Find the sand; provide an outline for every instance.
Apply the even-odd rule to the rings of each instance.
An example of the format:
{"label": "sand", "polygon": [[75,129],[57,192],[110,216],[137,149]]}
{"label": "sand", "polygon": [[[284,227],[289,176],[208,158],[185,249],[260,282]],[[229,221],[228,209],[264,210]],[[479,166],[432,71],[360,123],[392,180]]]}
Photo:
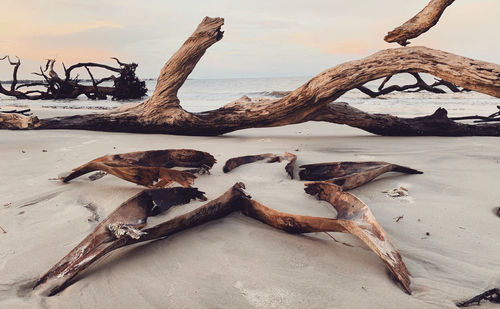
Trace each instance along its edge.
{"label": "sand", "polygon": [[[0,308],[352,308],[454,308],[454,303],[500,285],[500,239],[498,232],[500,220],[492,211],[499,206],[500,145],[497,138],[481,137],[378,137],[350,127],[320,123],[307,123],[277,128],[244,130],[219,137],[195,137],[75,131],[0,131],[0,225],[7,233],[0,232]],[[297,165],[342,160],[378,160],[405,165],[424,171],[423,175],[388,175],[352,191],[367,204],[399,250],[411,274],[413,295],[407,295],[390,279],[384,265],[373,252],[351,235],[332,233],[339,243],[324,234],[290,235],[237,213],[227,217],[175,235],[167,239],[114,251],[79,276],[79,280],[55,297],[44,297],[30,291],[34,281],[74,247],[104,218],[118,205],[140,191],[140,187],[109,175],[94,182],[83,176],[66,185],[54,180],[57,175],[104,154],[169,148],[191,148],[211,152],[218,160],[210,175],[200,176],[195,185],[214,199],[237,181],[243,181],[253,198],[277,210],[298,214],[333,216],[334,212],[327,203],[318,201],[303,192],[303,181],[287,179],[283,163],[267,164],[262,162],[243,166],[225,175],[222,171],[223,162],[232,157],[246,154],[294,152],[298,157]],[[200,206],[200,201],[174,208],[157,220],[168,218]],[[401,187],[408,188],[408,196],[392,197],[383,192]],[[74,112],[49,110],[40,113],[67,113]],[[480,308],[494,307],[490,303]]]}

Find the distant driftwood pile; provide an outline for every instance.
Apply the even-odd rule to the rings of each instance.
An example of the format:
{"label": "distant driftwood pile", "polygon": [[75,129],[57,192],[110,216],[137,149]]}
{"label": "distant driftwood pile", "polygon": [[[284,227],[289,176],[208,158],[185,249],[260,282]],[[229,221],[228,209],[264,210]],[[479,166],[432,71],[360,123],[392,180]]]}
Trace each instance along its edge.
{"label": "distant driftwood pile", "polygon": [[[323,121],[353,126],[376,134],[405,136],[424,135],[454,136],[475,135],[500,136],[500,125],[498,119],[482,119],[483,123],[475,124],[461,123],[447,117],[447,110],[440,109],[430,116],[414,118],[401,118],[386,114],[370,114],[337,101],[343,94],[352,89],[364,89],[363,85],[370,81],[400,73],[429,73],[442,80],[441,84],[480,92],[500,98],[500,65],[480,61],[425,47],[404,47],[383,50],[365,58],[341,64],[319,74],[300,87],[281,98],[253,101],[247,97],[243,97],[218,109],[199,113],[190,113],[183,109],[177,96],[178,91],[208,48],[223,38],[223,19],[206,17],[175,54],[170,58],[161,71],[155,91],[149,99],[135,106],[118,108],[105,113],[41,119],[14,114],[0,114],[0,128],[9,129],[73,129],[189,135],[218,135],[241,129],[279,126],[310,121]],[[453,1],[432,0],[424,9],[406,23],[392,31],[385,37],[386,41],[408,45],[408,39],[416,37],[435,25],[443,12]],[[418,80],[418,87],[426,87]]]}
{"label": "distant driftwood pile", "polygon": [[[0,94],[6,95],[20,99],[35,100],[41,100],[76,99],[78,96],[83,95],[90,99],[105,99],[109,97],[115,100],[138,99],[144,96],[147,91],[144,81],[139,80],[135,74],[135,71],[137,67],[137,63],[124,63],[114,57],[112,58],[119,64],[118,68],[103,64],[90,62],[79,63],[66,67],[63,62],[64,76],[62,79],[54,69],[55,59],[48,59],[44,69],[41,65],[39,72],[34,72],[35,75],[43,77],[42,81],[33,81],[22,83],[18,81],[18,72],[21,62],[19,58],[14,62],[9,56],[3,56],[0,60],[7,60],[13,68],[13,74],[10,86],[6,89],[0,83]],[[72,71],[79,68],[85,68],[88,74],[92,84],[88,85],[82,85],[78,75],[72,77]],[[116,73],[118,76],[113,75],[100,79],[95,80],[90,68],[99,68]],[[102,86],[103,82],[113,81],[113,86]]]}

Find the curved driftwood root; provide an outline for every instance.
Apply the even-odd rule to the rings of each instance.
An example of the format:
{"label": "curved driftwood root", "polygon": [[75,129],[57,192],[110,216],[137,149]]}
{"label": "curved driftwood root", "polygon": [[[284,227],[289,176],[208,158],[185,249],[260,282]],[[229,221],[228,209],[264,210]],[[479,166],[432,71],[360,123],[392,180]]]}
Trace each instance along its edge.
{"label": "curved driftwood root", "polygon": [[344,161],[342,162],[333,162],[302,165],[299,174],[301,180],[325,181],[330,182],[341,187],[344,190],[348,190],[356,188],[371,181],[382,174],[389,172],[397,172],[409,174],[422,174],[423,172],[407,167],[385,162],[354,162]]}
{"label": "curved driftwood root", "polygon": [[128,181],[141,185],[149,187],[165,187],[174,182],[176,182],[185,187],[191,186],[196,176],[188,171],[173,170],[172,167],[184,167],[197,168],[205,170],[209,170],[216,161],[214,157],[208,153],[190,149],[179,149],[177,150],[160,150],[136,152],[103,156],[89,162],[76,168],[69,174],[59,178],[64,182],[68,182],[73,179],[82,175],[98,170],[106,172]]}
{"label": "curved driftwood root", "polygon": [[334,207],[337,212],[337,217],[336,222],[340,228],[334,231],[349,233],[354,235],[360,239],[373,251],[379,256],[407,293],[411,294],[410,283],[410,275],[402,259],[400,254],[390,240],[387,234],[376,220],[368,207],[363,202],[353,195],[342,191],[342,188],[334,184],[326,182],[315,182],[306,184],[305,190],[308,194],[315,195],[321,200],[327,201]]}
{"label": "curved driftwood root", "polygon": [[383,39],[387,42],[396,42],[404,47],[409,44],[408,39],[415,38],[427,31],[436,24],[446,8],[454,2],[454,0],[431,0],[423,10],[402,25],[389,32]]}
{"label": "curved driftwood root", "polygon": [[271,153],[268,153],[256,155],[251,155],[232,158],[227,160],[223,168],[223,172],[227,173],[238,167],[242,165],[247,164],[266,159],[268,159],[267,163],[271,163],[280,162],[283,160],[289,161],[285,167],[285,170],[292,180],[294,177],[294,168],[297,156],[291,153],[285,152],[283,156],[276,155]]}

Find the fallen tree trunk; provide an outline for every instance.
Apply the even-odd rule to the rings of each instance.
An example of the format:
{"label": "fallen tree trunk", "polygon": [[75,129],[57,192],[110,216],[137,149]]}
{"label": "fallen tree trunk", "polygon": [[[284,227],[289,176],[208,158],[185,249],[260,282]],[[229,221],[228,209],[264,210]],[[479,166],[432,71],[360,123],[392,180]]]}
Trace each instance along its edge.
{"label": "fallen tree trunk", "polygon": [[[110,131],[175,134],[184,135],[217,135],[248,128],[281,126],[309,121],[329,121],[346,124],[364,129],[366,125],[365,120],[354,115],[335,114],[325,117],[324,113],[336,113],[335,104],[330,104],[348,91],[373,80],[404,72],[423,72],[431,74],[456,85],[500,98],[500,65],[476,60],[424,47],[400,48],[383,50],[365,58],[345,63],[322,72],[297,89],[279,99],[253,101],[246,96],[215,110],[198,113],[190,113],[181,108],[177,92],[208,48],[222,38],[223,19],[206,17],[194,32],[164,66],[159,76],[157,86],[151,98],[142,103],[132,107],[122,107],[107,113],[42,119],[35,118],[9,117],[0,114],[0,128],[17,129],[80,129]],[[387,135],[440,135],[438,126],[430,129],[418,130],[419,134],[403,134],[398,130],[394,131],[389,124],[380,129],[370,127],[370,132]],[[453,134],[451,126],[446,135],[463,135],[462,131]],[[499,135],[497,130],[489,131]]]}
{"label": "fallen tree trunk", "polygon": [[347,125],[361,129],[374,134],[386,136],[500,136],[500,123],[493,123],[471,124],[461,123],[453,120],[447,116],[447,110],[443,108],[438,108],[432,115],[412,118],[404,118],[395,116],[388,114],[373,114],[367,113],[348,105],[347,103],[338,102],[329,104],[323,109],[311,116],[317,121],[323,121]]}
{"label": "fallen tree trunk", "polygon": [[408,39],[415,38],[427,31],[436,24],[446,8],[454,2],[454,0],[431,0],[424,9],[402,25],[389,32],[384,38],[387,43],[396,42],[404,47],[409,44]]}

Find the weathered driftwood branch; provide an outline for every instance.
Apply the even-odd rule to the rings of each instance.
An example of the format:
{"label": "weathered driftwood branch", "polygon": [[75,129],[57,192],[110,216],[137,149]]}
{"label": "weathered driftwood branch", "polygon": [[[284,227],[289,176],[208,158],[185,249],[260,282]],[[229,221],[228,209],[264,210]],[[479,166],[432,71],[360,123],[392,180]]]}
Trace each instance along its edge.
{"label": "weathered driftwood branch", "polygon": [[472,124],[461,123],[448,118],[446,109],[442,108],[438,108],[432,115],[412,118],[404,118],[395,116],[388,114],[373,114],[367,113],[348,105],[347,103],[338,102],[329,104],[310,116],[316,121],[323,121],[343,124],[362,129],[373,134],[391,136],[500,136],[500,123],[488,123],[474,125]]}
{"label": "weathered driftwood branch", "polygon": [[338,212],[337,219],[294,215],[276,211],[253,200],[243,190],[245,185],[237,183],[220,197],[192,211],[146,229],[147,218],[153,214],[155,206],[158,214],[174,205],[184,204],[195,198],[204,199],[203,193],[193,188],[177,188],[146,190],[122,204],[111,214],[88,236],[76,247],[37,281],[34,288],[40,287],[50,295],[54,295],[70,284],[71,279],[104,255],[121,247],[137,243],[166,237],[175,233],[225,216],[236,211],[241,211],[246,215],[278,229],[291,233],[330,232],[341,232],[353,234],[367,244],[382,260],[402,285],[406,292],[411,293],[409,274],[398,252],[389,239],[385,232],[375,219],[366,205],[352,195],[345,193],[337,186],[330,183],[312,183],[307,185],[306,192],[330,203]]}
{"label": "weathered driftwood branch", "polygon": [[386,84],[392,76],[389,76],[384,79],[378,88],[378,91],[374,91],[363,85],[356,87],[357,89],[371,97],[374,98],[394,92],[401,92],[405,91],[410,92],[415,92],[426,91],[434,93],[446,93],[446,91],[438,87],[443,85],[453,92],[464,92],[469,90],[465,88],[460,88],[452,83],[445,81],[441,79],[437,79],[434,83],[430,84],[426,83],[421,77],[418,73],[413,73],[412,71],[411,75],[417,80],[414,84],[402,85],[404,86],[397,85],[393,85],[385,87]]}
{"label": "weathered driftwood branch", "polygon": [[436,24],[446,8],[454,2],[454,0],[431,0],[423,10],[402,25],[389,32],[383,39],[387,42],[396,42],[404,47],[409,44],[408,39],[415,38],[427,31]]}
{"label": "weathered driftwood branch", "polygon": [[449,119],[456,120],[476,120],[473,122],[489,122],[500,121],[500,105],[496,107],[499,109],[499,111],[491,114],[487,116],[482,116],[476,115],[472,116],[454,117],[453,117]]}
{"label": "weathered driftwood branch", "polygon": [[[206,17],[194,32],[164,66],[160,74],[157,86],[151,98],[136,106],[119,108],[108,113],[39,119],[35,117],[28,119],[7,119],[0,113],[0,128],[37,129],[80,129],[112,131],[160,133],[190,135],[216,135],[247,128],[280,126],[314,120],[329,121],[325,114],[333,114],[336,123],[342,123],[363,128],[366,121],[353,115],[335,114],[335,104],[328,105],[350,90],[364,84],[369,81],[404,72],[423,72],[432,74],[455,85],[500,98],[500,66],[424,47],[399,48],[383,50],[360,60],[348,62],[327,70],[316,76],[300,87],[280,99],[251,101],[248,97],[244,97],[215,110],[198,113],[189,113],[180,106],[177,92],[202,56],[207,48],[222,38],[223,19]],[[419,124],[425,129],[414,133],[402,133],[399,129],[385,125],[381,129],[374,128],[369,132],[388,135],[440,135],[440,127],[424,128],[429,123],[425,121]],[[476,130],[486,135],[498,135],[498,130],[485,130],[481,129]],[[445,135],[463,135],[462,131],[452,132],[453,126],[449,126]],[[421,119],[417,118],[413,121],[418,124]]]}
{"label": "weathered driftwood branch", "polygon": [[[9,64],[13,66],[13,75],[10,89],[4,89],[0,83],[0,94],[2,94],[20,99],[38,100],[39,99],[74,99],[81,95],[84,95],[91,99],[106,99],[109,95],[114,99],[135,99],[143,97],[146,93],[147,89],[144,81],[140,81],[134,73],[138,65],[134,63],[126,64],[121,62],[116,58],[111,58],[117,61],[120,67],[116,68],[108,65],[90,62],[82,63],[78,63],[67,68],[63,62],[64,74],[64,78],[61,78],[54,69],[56,59],[48,59],[44,68],[40,65],[40,72],[34,72],[35,75],[43,77],[44,81],[23,83],[18,85],[18,80],[17,73],[21,62],[18,56],[16,62],[12,61],[9,56],[3,56],[0,60],[8,59]],[[96,81],[90,70],[91,67],[96,67],[118,73],[118,77],[112,76],[104,78]],[[85,68],[92,82],[91,86],[81,84],[78,75],[73,79],[71,76],[72,71],[79,68]],[[104,86],[98,86],[105,81],[113,81],[114,85],[112,87]],[[28,90],[32,87],[41,87],[46,89]],[[26,91],[21,91],[22,88],[26,88]]]}
{"label": "weathered driftwood branch", "polygon": [[208,171],[216,161],[214,157],[208,153],[190,149],[172,149],[168,150],[144,151],[103,156],[95,159],[76,168],[72,172],[67,175],[60,177],[63,182],[67,182],[82,175],[98,170],[111,174],[123,179],[143,186],[160,188],[165,187],[175,182],[185,187],[189,187],[193,183],[196,176],[189,171],[184,171],[172,169],[174,167],[185,167],[196,168]]}
{"label": "weathered driftwood branch", "polygon": [[457,307],[467,307],[477,305],[479,306],[481,303],[481,301],[488,301],[492,303],[495,303],[500,304],[500,288],[493,288],[478,295],[468,300],[462,302],[456,303]]}
{"label": "weathered driftwood branch", "polygon": [[[95,230],[37,281],[34,286],[35,288],[44,283],[44,289],[48,295],[53,295],[57,293],[68,285],[71,279],[86,268],[91,264],[106,254],[116,249],[127,245],[136,241],[138,236],[142,236],[140,230],[146,226],[148,217],[154,214],[155,205],[162,205],[156,213],[160,210],[165,210],[173,206],[187,203],[192,199],[197,199],[206,200],[203,193],[194,188],[168,188],[162,189],[146,190],[131,198],[122,204],[97,226]],[[129,232],[117,237],[116,235],[125,230]],[[115,233],[111,233],[110,229],[114,229]]]}
{"label": "weathered driftwood branch", "polygon": [[330,182],[339,186],[344,190],[348,190],[356,188],[366,183],[371,181],[381,175],[388,172],[397,172],[409,174],[422,174],[423,172],[407,167],[395,164],[384,162],[351,162],[345,161],[343,162],[333,162],[302,165],[299,174],[301,180],[325,181]]}
{"label": "weathered driftwood branch", "polygon": [[255,155],[251,155],[232,158],[227,160],[223,168],[223,172],[227,173],[241,165],[247,164],[266,159],[268,159],[267,163],[271,163],[280,162],[283,160],[289,161],[285,167],[285,170],[292,180],[294,177],[294,168],[297,157],[296,155],[286,152],[283,156],[281,156],[270,153]]}

